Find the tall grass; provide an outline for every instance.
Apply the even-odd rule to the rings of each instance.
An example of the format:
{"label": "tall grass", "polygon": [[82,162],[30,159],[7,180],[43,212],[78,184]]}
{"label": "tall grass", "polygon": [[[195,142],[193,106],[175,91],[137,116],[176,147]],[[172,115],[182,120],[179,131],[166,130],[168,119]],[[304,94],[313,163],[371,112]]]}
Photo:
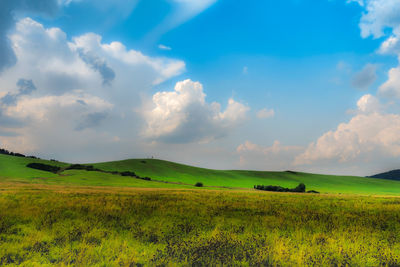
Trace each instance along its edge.
{"label": "tall grass", "polygon": [[28,185],[11,184],[0,188],[0,265],[14,264],[39,265],[78,265],[123,266],[150,265],[219,265],[223,264],[242,265],[314,265],[359,266],[400,265],[400,198],[349,196],[307,195],[280,193],[196,190],[148,189],[89,188]]}

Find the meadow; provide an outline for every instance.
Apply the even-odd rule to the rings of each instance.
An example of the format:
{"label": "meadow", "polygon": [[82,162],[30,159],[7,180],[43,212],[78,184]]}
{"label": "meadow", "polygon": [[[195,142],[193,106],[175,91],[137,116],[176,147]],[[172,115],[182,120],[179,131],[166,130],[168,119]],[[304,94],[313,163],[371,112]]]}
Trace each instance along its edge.
{"label": "meadow", "polygon": [[92,187],[24,184],[14,183],[1,183],[0,206],[0,265],[57,265],[98,266],[187,265],[256,265],[291,266],[295,265],[340,266],[396,266],[400,265],[400,199],[395,197],[374,197],[343,195],[318,195],[248,191],[177,189],[163,189]]}
{"label": "meadow", "polygon": [[[141,159],[93,164],[97,168],[106,171],[134,171],[137,175],[151,177],[151,181],[96,171],[74,170],[64,170],[58,173],[46,172],[25,167],[32,162],[48,164],[65,168],[70,164],[59,162],[0,155],[0,265],[47,266],[207,266],[211,265],[258,266],[400,266],[400,182],[362,177],[324,175],[288,172],[221,171],[198,168],[161,160]],[[308,189],[319,190],[322,194],[286,193],[266,192],[252,189],[254,184],[275,185],[294,187],[300,182],[306,183]],[[195,182],[202,182],[205,186],[201,188],[194,187]]]}
{"label": "meadow", "polygon": [[400,181],[389,180],[351,176],[327,175],[287,171],[278,172],[264,171],[229,170],[216,170],[201,168],[155,159],[137,159],[91,164],[96,168],[107,171],[132,171],[141,176],[151,178],[152,182],[101,172],[91,172],[80,170],[67,170],[57,174],[33,169],[25,167],[29,163],[34,162],[67,168],[68,163],[49,161],[37,159],[21,158],[4,155],[0,155],[0,179],[4,181],[10,181],[45,184],[64,185],[105,186],[128,187],[175,188],[191,188],[198,182],[204,183],[205,189],[251,189],[256,185],[272,185],[290,188],[296,187],[299,183],[303,183],[307,186],[307,190],[315,190],[322,193],[377,195],[400,195]]}

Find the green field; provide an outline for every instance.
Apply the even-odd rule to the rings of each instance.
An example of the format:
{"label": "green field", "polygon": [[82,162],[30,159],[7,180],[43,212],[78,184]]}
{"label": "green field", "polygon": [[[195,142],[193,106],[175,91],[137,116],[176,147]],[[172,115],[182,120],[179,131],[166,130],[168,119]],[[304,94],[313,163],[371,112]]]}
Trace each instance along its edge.
{"label": "green field", "polygon": [[[348,176],[335,176],[286,172],[224,171],[198,168],[155,159],[139,159],[93,164],[99,171],[73,170],[62,170],[56,174],[25,167],[28,163],[37,162],[65,168],[71,164],[43,160],[0,155],[0,265],[47,266],[212,266],[221,265],[254,266],[400,266],[400,182],[396,181]],[[254,190],[253,185],[257,184],[282,186],[293,188],[301,182],[305,183],[308,189],[319,190],[322,194],[277,193]],[[111,171],[133,171],[141,177],[151,177],[151,181],[108,173]],[[199,189],[193,185],[201,181],[205,186]]]}
{"label": "green field", "polygon": [[[46,184],[98,186],[121,186],[159,188],[192,188],[196,182],[202,182],[207,188],[224,188],[251,189],[255,185],[276,185],[293,188],[302,182],[306,185],[308,190],[314,190],[324,193],[350,193],[374,195],[400,195],[400,182],[396,181],[352,176],[339,176],[285,172],[267,172],[228,170],[213,170],[195,167],[154,159],[138,159],[92,164],[97,168],[107,171],[132,171],[143,177],[150,177],[153,181],[147,181],[100,172],[90,172],[78,170],[70,170],[55,174],[25,167],[30,162],[38,162],[65,167],[70,164],[0,155],[0,176],[4,180]],[[156,182],[165,181],[170,183]]]}
{"label": "green field", "polygon": [[213,266],[217,265],[270,266],[400,266],[400,199],[395,197],[381,197],[272,193],[251,191],[211,190],[115,188],[20,184],[14,183],[0,183],[0,266],[21,264],[25,266],[51,265],[98,266],[177,266]]}

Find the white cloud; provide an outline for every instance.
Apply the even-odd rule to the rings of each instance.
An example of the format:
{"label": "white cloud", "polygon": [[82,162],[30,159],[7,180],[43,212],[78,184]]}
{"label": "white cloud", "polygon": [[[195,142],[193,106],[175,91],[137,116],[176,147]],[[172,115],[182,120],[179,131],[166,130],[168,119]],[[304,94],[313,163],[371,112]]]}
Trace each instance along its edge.
{"label": "white cloud", "polygon": [[[4,114],[14,118],[18,118],[31,121],[41,121],[48,120],[51,116],[52,110],[58,110],[67,109],[70,107],[84,111],[84,113],[101,112],[108,111],[114,106],[101,98],[78,92],[72,92],[59,96],[46,96],[34,98],[27,96],[21,98],[15,106],[10,106],[5,110]],[[69,113],[69,120],[71,117],[71,113]],[[80,102],[79,100],[83,101],[85,102]]]}
{"label": "white cloud", "polygon": [[262,110],[261,108],[261,110],[257,112],[257,116],[259,119],[263,119],[270,118],[274,117],[275,113],[276,112],[272,109],[263,108]]}
{"label": "white cloud", "polygon": [[205,99],[206,96],[203,91],[203,86],[198,82],[194,82],[190,80],[186,80],[177,83],[173,92],[159,92],[154,95],[152,100],[154,108],[145,113],[147,124],[147,128],[144,133],[146,137],[164,142],[179,143],[184,143],[196,141],[207,141],[225,136],[241,122],[245,119],[248,107],[231,99],[229,100],[227,108],[222,113],[220,104],[215,102],[211,103],[207,103]]}
{"label": "white cloud", "polygon": [[357,103],[358,111],[362,113],[369,113],[378,112],[381,110],[381,106],[380,102],[377,97],[370,95],[372,94],[366,94],[359,99]]}
{"label": "white cloud", "polygon": [[54,15],[58,12],[59,6],[57,0],[37,0],[33,1],[25,0],[2,0],[0,3],[0,72],[6,68],[11,66],[15,64],[16,60],[15,55],[7,37],[7,35],[12,28],[13,28],[15,24],[14,15],[22,11],[26,14],[42,15],[46,16],[50,16]]}
{"label": "white cloud", "polygon": [[296,165],[304,165],[311,164],[316,165],[322,162],[334,164],[341,163],[360,163],[367,162],[375,164],[384,158],[391,158],[400,156],[400,115],[394,114],[387,114],[379,112],[380,105],[378,100],[374,97],[370,95],[364,95],[357,103],[360,113],[356,115],[347,123],[341,123],[336,130],[327,132],[320,137],[316,142],[312,142],[303,153],[296,157],[295,162]]}
{"label": "white cloud", "polygon": [[391,97],[395,97],[400,98],[400,67],[398,67],[390,69],[388,76],[389,74],[389,79],[383,84],[379,87],[379,92],[382,96]]}
{"label": "white cloud", "polygon": [[290,163],[292,163],[296,155],[302,152],[305,148],[298,146],[286,146],[282,145],[279,141],[274,141],[273,145],[268,147],[264,147],[250,142],[251,141],[247,141],[242,144],[238,146],[236,150],[240,157],[240,165],[243,167],[260,170],[283,170],[290,169],[294,166]]}
{"label": "white cloud", "polygon": [[160,50],[164,50],[168,51],[172,50],[172,48],[168,46],[161,44],[159,44],[158,47]]}
{"label": "white cloud", "polygon": [[361,34],[363,38],[370,36],[377,38],[384,36],[384,30],[388,28],[392,28],[394,32],[398,32],[400,29],[400,0],[367,0],[364,5],[366,10],[362,17],[360,22]]}
{"label": "white cloud", "polygon": [[378,52],[379,52],[382,54],[399,54],[400,52],[400,40],[399,36],[395,35],[392,35],[383,42],[380,47]]}
{"label": "white cloud", "polygon": [[[107,151],[112,151],[117,155],[135,143],[143,123],[142,119],[131,110],[142,106],[142,100],[153,86],[183,72],[185,67],[184,62],[175,59],[150,57],[136,50],[128,49],[120,42],[103,43],[101,36],[91,33],[69,39],[60,28],[47,28],[28,17],[17,22],[15,31],[8,37],[17,59],[16,64],[0,74],[0,97],[0,146],[4,146],[11,150],[22,152],[32,151],[40,155],[53,153],[77,160],[96,156],[96,152],[107,147]],[[20,81],[33,82],[35,89],[28,92],[15,85]],[[76,158],[71,156],[80,154]],[[121,141],[116,143],[116,138]]]}

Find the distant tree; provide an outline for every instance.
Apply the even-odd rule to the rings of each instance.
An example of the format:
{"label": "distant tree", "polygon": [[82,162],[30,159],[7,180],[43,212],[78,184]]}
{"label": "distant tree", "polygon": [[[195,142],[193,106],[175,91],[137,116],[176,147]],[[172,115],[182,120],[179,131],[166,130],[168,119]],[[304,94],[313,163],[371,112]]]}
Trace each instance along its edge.
{"label": "distant tree", "polygon": [[203,183],[202,182],[198,182],[194,185],[197,187],[203,187]]}
{"label": "distant tree", "polygon": [[30,163],[26,165],[27,167],[35,169],[49,172],[56,173],[61,170],[61,168],[57,166],[55,166],[39,163]]}
{"label": "distant tree", "polygon": [[260,185],[254,185],[254,189],[266,191],[281,192],[295,192],[304,193],[306,188],[306,186],[302,183],[300,183],[297,187],[292,189],[286,188],[280,186],[266,185],[268,186]]}
{"label": "distant tree", "polygon": [[292,192],[300,192],[304,193],[306,189],[306,187],[304,183],[300,183],[296,188],[292,189]]}

